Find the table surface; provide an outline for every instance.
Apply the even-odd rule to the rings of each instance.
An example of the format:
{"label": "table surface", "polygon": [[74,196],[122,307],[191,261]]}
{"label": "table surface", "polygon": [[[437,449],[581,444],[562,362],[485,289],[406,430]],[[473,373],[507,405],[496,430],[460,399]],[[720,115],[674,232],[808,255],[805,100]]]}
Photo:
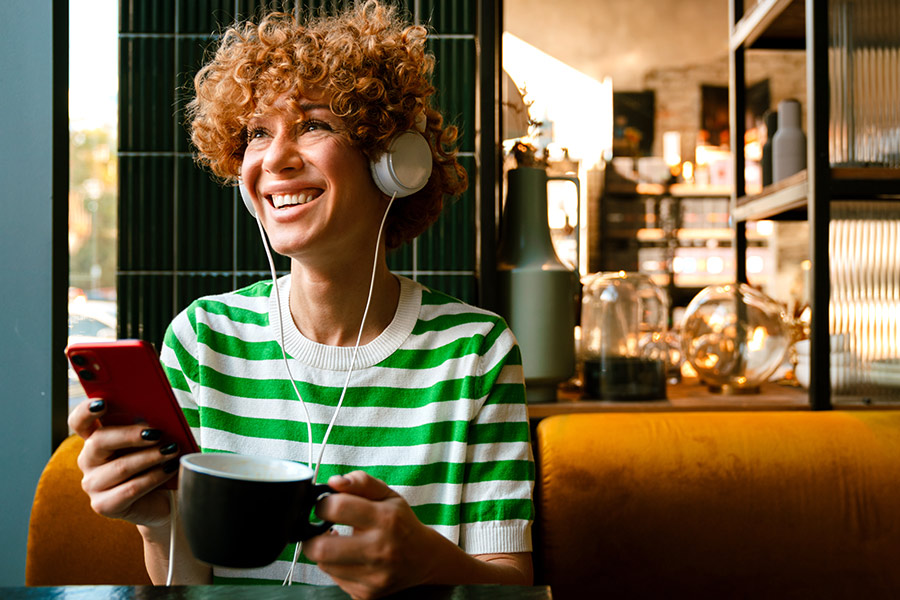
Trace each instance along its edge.
{"label": "table surface", "polygon": [[601,412],[640,412],[663,411],[734,410],[810,410],[808,393],[804,388],[786,386],[773,383],[764,383],[760,393],[729,395],[710,391],[708,387],[694,380],[668,386],[666,399],[646,401],[614,401],[586,398],[578,394],[561,392],[557,402],[537,403],[528,404],[528,418],[538,419],[558,414]]}
{"label": "table surface", "polygon": [[[205,585],[199,586],[84,586],[40,587],[0,587],[0,597],[4,600],[211,600],[225,600],[249,598],[263,600],[301,599],[324,600],[342,600],[350,597],[337,587],[319,587],[295,585],[290,587],[274,586]],[[397,600],[552,600],[550,588],[545,586],[460,585],[456,586],[419,586],[388,597]]]}

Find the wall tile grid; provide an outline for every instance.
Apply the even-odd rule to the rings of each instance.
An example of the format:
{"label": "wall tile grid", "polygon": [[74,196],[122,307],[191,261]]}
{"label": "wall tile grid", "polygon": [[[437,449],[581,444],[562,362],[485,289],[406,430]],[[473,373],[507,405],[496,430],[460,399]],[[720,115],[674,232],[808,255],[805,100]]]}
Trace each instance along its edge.
{"label": "wall tile grid", "polygon": [[[120,0],[119,248],[118,293],[121,337],[138,337],[160,345],[166,326],[173,316],[198,296],[229,291],[270,276],[256,225],[245,213],[235,189],[224,188],[193,162],[183,110],[190,98],[192,78],[207,51],[215,45],[217,33],[231,23],[272,10],[293,10],[293,1],[216,0]],[[434,81],[439,93],[434,101],[460,130],[460,159],[469,174],[470,187],[461,197],[448,201],[439,222],[414,242],[389,254],[389,264],[394,271],[473,303],[477,302],[476,163],[475,157],[476,73],[476,1],[409,0],[403,5],[417,22],[429,22],[432,33],[429,49],[436,57]],[[328,11],[353,3],[349,1],[299,1],[299,11]],[[286,274],[290,262],[283,257],[276,257],[276,269]]]}

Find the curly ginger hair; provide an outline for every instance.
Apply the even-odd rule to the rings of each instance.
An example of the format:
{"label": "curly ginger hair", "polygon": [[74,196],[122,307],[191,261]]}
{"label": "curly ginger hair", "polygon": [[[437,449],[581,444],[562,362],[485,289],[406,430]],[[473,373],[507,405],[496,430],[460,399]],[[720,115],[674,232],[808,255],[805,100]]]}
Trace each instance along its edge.
{"label": "curly ginger hair", "polygon": [[433,170],[427,185],[416,194],[395,200],[386,224],[386,245],[392,249],[418,236],[439,217],[445,195],[458,196],[467,186],[467,174],[456,159],[457,128],[444,125],[442,115],[429,104],[435,90],[430,81],[435,59],[425,51],[426,28],[408,25],[399,17],[395,7],[370,0],[334,16],[317,17],[303,23],[287,13],[270,13],[257,24],[247,22],[226,30],[211,61],[201,68],[194,80],[195,96],[188,106],[192,142],[198,151],[197,160],[228,184],[237,182],[247,141],[247,124],[255,112],[272,105],[285,93],[322,92],[329,101],[331,111],[343,120],[347,136],[371,160],[376,160],[385,152],[394,136],[415,126],[420,113],[425,116],[425,137],[431,147]]}

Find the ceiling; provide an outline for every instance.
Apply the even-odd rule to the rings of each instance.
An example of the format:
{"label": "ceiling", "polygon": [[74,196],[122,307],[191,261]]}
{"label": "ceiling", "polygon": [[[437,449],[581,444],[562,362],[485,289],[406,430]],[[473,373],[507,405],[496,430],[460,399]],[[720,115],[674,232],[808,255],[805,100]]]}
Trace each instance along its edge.
{"label": "ceiling", "polygon": [[504,0],[504,22],[507,31],[587,75],[599,80],[612,76],[614,89],[622,91],[643,90],[643,78],[648,70],[703,63],[728,57],[728,0],[556,0],[552,2],[533,0]]}

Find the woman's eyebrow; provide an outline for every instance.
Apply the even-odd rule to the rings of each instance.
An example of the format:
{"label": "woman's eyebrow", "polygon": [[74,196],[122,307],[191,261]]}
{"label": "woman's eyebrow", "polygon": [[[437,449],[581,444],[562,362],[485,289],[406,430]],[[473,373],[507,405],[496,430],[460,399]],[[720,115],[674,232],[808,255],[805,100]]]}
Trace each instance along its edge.
{"label": "woman's eyebrow", "polygon": [[310,112],[314,110],[322,110],[322,109],[330,111],[330,106],[324,104],[306,103],[302,103],[297,106],[301,112],[305,113]]}

